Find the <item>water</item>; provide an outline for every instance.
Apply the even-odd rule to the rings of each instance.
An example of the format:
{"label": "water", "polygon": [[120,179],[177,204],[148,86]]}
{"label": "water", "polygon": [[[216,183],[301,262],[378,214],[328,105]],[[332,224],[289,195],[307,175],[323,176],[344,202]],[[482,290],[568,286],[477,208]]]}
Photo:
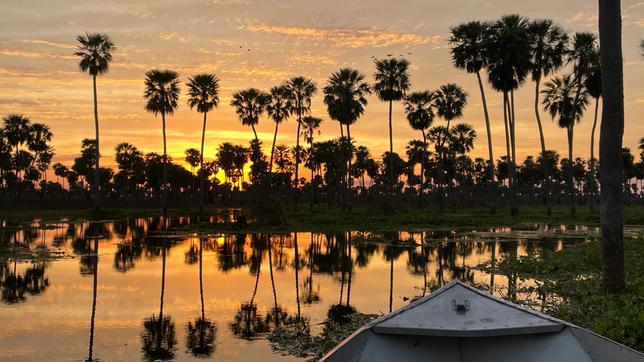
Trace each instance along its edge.
{"label": "water", "polygon": [[56,260],[28,262],[0,261],[0,322],[0,361],[81,361],[94,359],[104,361],[164,360],[187,361],[205,358],[224,361],[293,361],[297,358],[274,354],[265,336],[278,325],[300,318],[306,321],[314,334],[320,332],[331,306],[348,303],[361,313],[382,314],[405,305],[411,300],[455,278],[492,289],[496,295],[521,294],[520,283],[531,283],[476,269],[480,263],[543,253],[544,249],[559,250],[568,242],[583,242],[587,229],[544,228],[480,230],[367,233],[214,234],[201,236],[181,229],[192,221],[189,217],[168,219],[169,231],[157,217],[96,223],[62,221],[45,227],[35,220],[27,231],[4,227],[0,233],[0,243],[22,245],[33,250],[48,250],[64,256]]}

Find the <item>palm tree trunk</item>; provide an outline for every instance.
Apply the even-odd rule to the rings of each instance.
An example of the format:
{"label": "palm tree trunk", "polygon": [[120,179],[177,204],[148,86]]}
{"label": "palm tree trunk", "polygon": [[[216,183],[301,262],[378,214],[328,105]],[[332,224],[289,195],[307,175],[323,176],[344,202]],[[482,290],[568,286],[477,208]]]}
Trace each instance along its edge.
{"label": "palm tree trunk", "polygon": [[161,112],[162,120],[163,145],[163,169],[162,173],[163,181],[163,202],[162,200],[163,208],[163,212],[164,218],[167,213],[168,186],[167,181],[167,162],[168,164],[167,155],[166,129],[165,112]]}
{"label": "palm tree trunk", "polygon": [[276,122],[275,127],[274,135],[272,144],[270,157],[269,168],[269,173],[272,173],[273,158],[274,154],[276,139],[277,136],[279,123]]}
{"label": "palm tree trunk", "polygon": [[491,206],[491,213],[495,213],[495,199],[492,194],[493,190],[492,186],[494,177],[494,160],[492,142],[491,126],[483,83],[479,71],[477,71],[476,74],[479,87],[481,95],[486,126],[487,137],[488,145],[488,152],[489,156],[488,169],[489,174],[492,179],[489,183],[489,191]]}
{"label": "palm tree trunk", "polygon": [[393,169],[393,141],[392,118],[392,100],[389,100],[388,120],[389,132],[389,136],[390,150],[389,148],[390,156],[389,164],[390,174],[390,180],[391,192],[393,193],[394,178]]}
{"label": "palm tree trunk", "polygon": [[295,151],[296,161],[294,179],[295,194],[294,203],[294,208],[297,209],[297,205],[299,197],[298,189],[299,179],[300,150],[299,148],[300,140],[300,132],[302,117],[302,110],[301,103],[302,102],[298,101],[297,108],[298,118],[298,122],[296,140],[296,153]]}
{"label": "palm tree trunk", "polygon": [[421,160],[420,180],[419,193],[419,206],[422,210],[423,206],[422,198],[423,194],[423,189],[425,182],[425,164],[427,153],[427,140],[424,128],[422,131],[421,129],[423,140],[423,154]]}
{"label": "palm tree trunk", "polygon": [[510,141],[508,107],[508,101],[507,92],[503,91],[503,104],[504,122],[504,126],[506,145],[506,165],[508,177],[508,189],[510,188],[511,178],[509,177],[510,173],[511,150]]}
{"label": "palm tree trunk", "polygon": [[98,211],[99,205],[99,200],[100,194],[99,185],[100,169],[99,162],[100,164],[99,130],[98,108],[97,99],[97,93],[96,76],[94,73],[93,78],[93,85],[94,107],[95,130],[96,152],[96,166],[94,172],[93,192],[94,196],[93,200],[94,204],[94,209]]}
{"label": "palm tree trunk", "polygon": [[510,90],[510,104],[511,108],[510,117],[511,120],[510,125],[511,149],[512,154],[511,165],[511,173],[510,175],[512,180],[511,195],[511,213],[513,216],[519,214],[518,201],[517,189],[516,168],[516,124],[515,111],[514,94],[513,90]]}
{"label": "palm tree trunk", "polygon": [[253,131],[254,137],[257,142],[259,141],[257,133],[254,125],[251,125],[252,131]]}
{"label": "palm tree trunk", "polygon": [[350,129],[350,125],[347,125],[347,135],[349,143],[349,156],[348,160],[347,183],[347,200],[346,198],[347,207],[349,214],[351,211],[351,205],[352,191],[353,177],[351,173],[352,158],[353,154],[352,151],[353,151],[351,143]]}
{"label": "palm tree trunk", "polygon": [[207,112],[204,112],[203,119],[202,135],[201,139],[200,158],[200,215],[203,211],[205,200],[205,185],[204,162],[204,150],[205,138],[206,128],[207,116]]}
{"label": "palm tree trunk", "polygon": [[535,92],[534,107],[535,115],[537,122],[540,138],[540,142],[542,153],[546,151],[544,134],[543,132],[539,109],[540,91],[540,78],[535,81]]}
{"label": "palm tree trunk", "polygon": [[569,124],[568,131],[568,151],[569,165],[567,174],[568,181],[569,193],[569,197],[571,205],[571,213],[573,216],[576,212],[575,201],[575,189],[573,175],[573,145],[574,119],[570,125]]}
{"label": "palm tree trunk", "polygon": [[595,141],[595,134],[598,116],[599,97],[595,99],[594,116],[593,124],[591,132],[590,153],[590,166],[591,188],[590,203],[589,201],[591,215],[594,211],[594,205],[596,193],[596,186],[595,163],[594,151]]}

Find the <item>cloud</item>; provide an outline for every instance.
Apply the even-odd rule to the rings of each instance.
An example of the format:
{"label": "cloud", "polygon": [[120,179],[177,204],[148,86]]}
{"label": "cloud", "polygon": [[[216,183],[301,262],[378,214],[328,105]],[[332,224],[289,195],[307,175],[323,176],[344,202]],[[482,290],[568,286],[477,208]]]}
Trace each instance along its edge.
{"label": "cloud", "polygon": [[66,55],[54,54],[43,52],[22,50],[12,49],[0,49],[0,55],[7,56],[27,58],[38,58],[61,59],[66,60],[77,59],[72,55]]}
{"label": "cloud", "polygon": [[404,33],[384,31],[375,29],[330,28],[324,28],[271,25],[256,21],[252,21],[241,24],[237,27],[240,29],[255,32],[271,33],[299,38],[303,38],[327,41],[339,47],[351,48],[374,47],[384,47],[399,44],[407,46],[412,46],[424,44],[430,41],[428,37],[412,33]]}
{"label": "cloud", "polygon": [[189,41],[191,36],[187,35],[182,35],[178,33],[174,32],[171,33],[160,33],[160,39],[165,40],[172,40],[174,39],[180,42],[185,43]]}
{"label": "cloud", "polygon": [[35,45],[44,45],[46,46],[66,49],[75,49],[77,48],[73,44],[69,44],[53,42],[45,40],[37,39],[16,39],[15,41],[17,42]]}

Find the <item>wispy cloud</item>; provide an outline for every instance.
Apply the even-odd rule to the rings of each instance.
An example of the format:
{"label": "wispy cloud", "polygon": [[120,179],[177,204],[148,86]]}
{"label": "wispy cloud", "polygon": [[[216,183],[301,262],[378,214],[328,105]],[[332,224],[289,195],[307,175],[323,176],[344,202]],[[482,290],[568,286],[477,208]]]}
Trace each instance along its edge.
{"label": "wispy cloud", "polygon": [[252,21],[241,24],[237,27],[240,29],[255,32],[271,33],[300,38],[304,38],[327,41],[336,46],[350,48],[373,47],[384,47],[399,44],[407,46],[412,46],[424,44],[430,41],[430,38],[419,34],[394,32],[372,29],[332,28],[321,28],[309,27],[272,25],[256,21]]}
{"label": "wispy cloud", "polygon": [[160,33],[159,37],[163,40],[176,40],[183,43],[187,42],[191,39],[189,35],[183,35],[176,32],[172,32],[170,33]]}

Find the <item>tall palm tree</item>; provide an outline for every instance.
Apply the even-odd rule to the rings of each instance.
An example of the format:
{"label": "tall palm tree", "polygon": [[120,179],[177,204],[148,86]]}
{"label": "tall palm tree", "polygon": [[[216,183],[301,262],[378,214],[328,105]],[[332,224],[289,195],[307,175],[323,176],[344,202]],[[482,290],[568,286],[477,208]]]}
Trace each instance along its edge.
{"label": "tall palm tree", "polygon": [[624,123],[623,60],[622,56],[621,15],[621,1],[599,0],[599,34],[601,46],[600,52],[602,95],[602,118],[600,134],[601,233],[602,239],[603,263],[603,286],[609,293],[615,293],[623,291],[625,287],[623,229],[623,199],[622,186],[623,172],[621,158],[621,153]]}
{"label": "tall palm tree", "polygon": [[[300,130],[302,124],[303,116],[310,112],[311,100],[318,89],[312,79],[306,78],[302,76],[297,76],[289,79],[286,84],[292,95],[294,111],[297,117],[298,125],[296,137],[294,184],[296,188],[299,183],[298,179],[299,173],[299,165],[301,160],[299,152]],[[297,207],[297,199],[294,206]]]}
{"label": "tall palm tree", "polygon": [[234,93],[232,98],[231,105],[236,108],[236,112],[242,124],[246,126],[251,126],[256,141],[259,141],[255,127],[258,124],[260,115],[265,111],[269,96],[264,92],[255,88],[248,88],[250,89],[241,90]]}
{"label": "tall palm tree", "polygon": [[[406,59],[387,58],[381,59],[375,61],[376,69],[374,77],[375,81],[373,87],[373,91],[377,94],[379,99],[389,103],[389,111],[388,116],[389,124],[389,141],[390,145],[389,152],[393,155],[393,141],[392,118],[392,105],[393,101],[401,101],[411,86],[408,73],[409,63]],[[393,169],[393,158],[390,158],[390,169]],[[394,182],[393,177],[393,172],[390,180],[392,188]]]}
{"label": "tall palm tree", "polygon": [[568,160],[569,164],[567,165],[569,190],[572,205],[571,212],[575,214],[574,189],[574,183],[572,175],[573,147],[574,124],[580,122],[584,111],[588,103],[587,93],[585,91],[578,95],[575,93],[577,88],[570,75],[560,77],[556,77],[546,84],[543,92],[544,96],[543,103],[545,109],[558,124],[559,127],[566,129],[567,133],[568,149]]}
{"label": "tall palm tree", "polygon": [[293,109],[292,98],[292,94],[286,85],[283,85],[270,88],[269,100],[266,109],[268,115],[275,123],[275,128],[271,151],[269,166],[269,172],[272,172],[273,158],[278,130],[278,126],[289,117]]}
{"label": "tall palm tree", "polygon": [[[316,133],[320,134],[319,128],[321,123],[322,123],[322,119],[317,117],[311,116],[305,116],[301,122],[302,128],[301,135],[308,144],[309,148],[308,152],[309,156],[307,163],[310,167],[311,171],[311,177],[310,181],[311,189],[313,193],[317,191],[317,186],[318,185],[314,186],[315,170],[314,162],[312,162],[313,152],[313,144],[314,138]],[[314,194],[312,194],[310,201],[310,208],[312,209],[314,201]]]}
{"label": "tall palm tree", "polygon": [[187,84],[188,92],[188,97],[187,102],[191,109],[196,107],[198,112],[203,113],[203,120],[201,141],[199,165],[200,191],[200,213],[203,212],[204,201],[205,197],[205,183],[204,162],[203,158],[204,152],[205,139],[207,118],[207,113],[217,107],[220,101],[219,96],[220,87],[218,78],[215,74],[201,73],[190,77]]}
{"label": "tall palm tree", "polygon": [[491,126],[483,84],[480,72],[487,64],[487,51],[485,47],[487,38],[490,34],[491,24],[478,21],[471,21],[451,28],[451,35],[449,41],[451,45],[451,52],[453,64],[458,68],[464,69],[469,73],[475,73],[476,75],[481,95],[488,139],[488,154],[489,158],[488,165],[492,176],[494,172],[494,160],[492,144]]}
{"label": "tall palm tree", "polygon": [[116,48],[108,35],[99,33],[85,33],[87,34],[77,36],[77,50],[74,55],[80,57],[79,68],[82,72],[87,73],[92,76],[93,86],[94,112],[95,129],[96,151],[96,160],[95,171],[93,186],[93,196],[94,208],[98,210],[99,204],[99,165],[100,158],[99,143],[99,125],[96,78],[100,75],[107,73],[109,70],[109,65],[112,59],[112,53]]}
{"label": "tall palm tree", "polygon": [[[327,85],[323,88],[324,98],[328,113],[331,118],[337,121],[342,125],[346,125],[348,142],[351,143],[350,125],[356,122],[363,113],[368,102],[366,97],[372,92],[368,84],[364,80],[365,76],[355,69],[343,68],[331,75],[327,81]],[[349,165],[348,170],[351,170],[352,147],[349,147]]]}
{"label": "tall palm tree", "polygon": [[548,18],[544,20],[535,20],[529,23],[528,28],[530,39],[532,52],[531,67],[531,75],[532,79],[535,83],[535,91],[534,110],[539,132],[541,148],[542,153],[546,151],[545,140],[540,115],[540,84],[542,79],[561,68],[564,63],[564,56],[567,50],[568,36],[565,31]]}
{"label": "tall palm tree", "polygon": [[163,146],[163,214],[167,214],[167,196],[168,192],[167,173],[168,164],[166,134],[166,115],[172,115],[177,108],[180,90],[179,87],[179,74],[171,70],[162,70],[154,69],[145,73],[145,83],[144,98],[147,99],[146,110],[156,115],[161,114],[162,122]]}
{"label": "tall palm tree", "polygon": [[[531,75],[532,79],[535,83],[535,89],[534,110],[540,137],[541,153],[545,154],[546,150],[545,141],[540,114],[540,87],[542,78],[555,72],[563,66],[565,54],[567,50],[568,36],[564,31],[551,20],[547,19],[545,20],[534,20],[528,24],[528,28],[531,46]],[[546,167],[543,171],[546,184],[547,194],[546,198],[547,208],[547,214],[551,216],[550,196],[549,198],[550,188],[550,178]]]}
{"label": "tall palm tree", "polygon": [[[599,63],[599,50],[593,54],[591,66],[590,65],[589,74],[586,79],[584,85],[587,92],[590,97],[594,98],[594,112],[593,123],[591,133],[590,149],[589,170],[591,181],[591,192],[594,200],[597,190],[596,179],[596,172],[597,164],[595,156],[595,133],[597,124],[599,103],[601,96],[601,67]],[[589,202],[591,214],[593,213],[595,200]]]}
{"label": "tall palm tree", "polygon": [[419,204],[422,209],[422,197],[424,184],[425,164],[427,157],[427,141],[426,130],[431,127],[435,116],[434,113],[434,94],[430,91],[421,91],[419,92],[413,92],[405,97],[404,105],[407,119],[412,129],[421,131],[423,139],[423,154],[421,160],[421,174],[419,192]]}
{"label": "tall palm tree", "polygon": [[528,30],[528,20],[518,15],[506,15],[492,25],[490,35],[486,46],[488,62],[487,66],[489,82],[495,90],[503,93],[504,122],[506,141],[506,149],[508,160],[508,168],[511,208],[511,212],[514,216],[519,213],[516,191],[516,139],[515,135],[516,123],[514,104],[514,92],[525,80],[531,69],[531,57],[530,36]]}

